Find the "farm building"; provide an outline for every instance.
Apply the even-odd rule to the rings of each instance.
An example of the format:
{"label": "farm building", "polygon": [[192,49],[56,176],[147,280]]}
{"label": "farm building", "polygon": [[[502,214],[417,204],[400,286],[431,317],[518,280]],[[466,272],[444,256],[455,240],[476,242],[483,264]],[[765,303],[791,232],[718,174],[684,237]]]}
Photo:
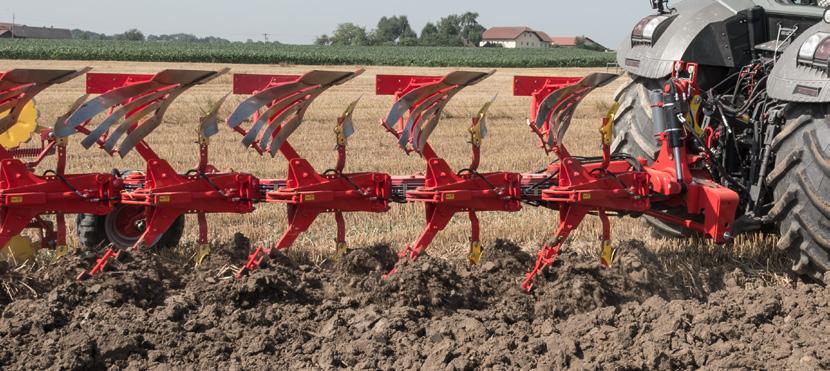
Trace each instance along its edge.
{"label": "farm building", "polygon": [[70,39],[72,38],[70,30],[50,27],[32,27],[24,25],[7,23],[0,23],[0,38],[40,39]]}
{"label": "farm building", "polygon": [[605,47],[588,37],[584,36],[569,36],[565,37],[551,37],[551,45],[555,47],[575,47],[580,46],[591,49],[600,50],[608,50]]}
{"label": "farm building", "polygon": [[547,48],[551,46],[551,38],[545,33],[540,31],[536,31],[528,27],[494,27],[485,31],[482,36],[482,40],[479,46],[498,45],[507,48]]}

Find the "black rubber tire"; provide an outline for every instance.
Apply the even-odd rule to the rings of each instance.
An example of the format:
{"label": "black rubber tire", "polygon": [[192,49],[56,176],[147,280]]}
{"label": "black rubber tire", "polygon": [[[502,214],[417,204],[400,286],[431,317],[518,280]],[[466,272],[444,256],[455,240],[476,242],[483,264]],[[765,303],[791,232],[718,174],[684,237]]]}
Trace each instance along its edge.
{"label": "black rubber tire", "polygon": [[775,202],[767,217],[778,223],[780,235],[777,247],[788,252],[793,259],[793,272],[821,281],[825,272],[830,271],[830,115],[830,104],[794,104],[789,105],[785,111],[785,125],[773,140],[772,149],[776,155],[775,167],[766,178],[766,185],[773,190]]}
{"label": "black rubber tire", "polygon": [[108,245],[108,243],[104,229],[104,216],[99,216],[92,214],[77,214],[75,222],[76,227],[75,231],[79,241],[79,245],[86,250],[90,250],[99,249]]}
{"label": "black rubber tire", "polygon": [[[630,81],[621,87],[616,93],[614,98],[620,105],[614,120],[614,140],[611,147],[613,153],[621,153],[645,159],[650,163],[655,160],[660,148],[653,133],[653,124],[651,106],[648,97],[648,91],[659,89],[663,84],[660,80],[631,76]],[[644,220],[653,228],[653,232],[659,237],[678,238],[686,238],[697,234],[695,232],[683,227],[672,225],[650,216],[643,216]],[[667,213],[678,216],[682,216],[682,212],[676,212],[672,210],[666,210]]]}
{"label": "black rubber tire", "polygon": [[611,146],[612,153],[622,153],[644,158],[650,162],[654,161],[660,148],[653,134],[653,125],[651,107],[648,97],[648,91],[661,88],[662,82],[655,80],[632,76],[631,80],[620,88],[613,97],[620,105],[614,121],[614,140]]}
{"label": "black rubber tire", "polygon": [[[107,223],[107,215],[81,214],[76,215],[76,234],[78,237],[80,246],[86,249],[91,250],[99,249],[113,243],[115,247],[125,249],[130,247],[134,244],[135,238],[131,242],[125,238],[109,238],[108,233],[113,233],[108,230]],[[173,224],[162,236],[158,242],[152,247],[163,249],[177,247],[183,235],[185,223],[185,217],[181,215]]]}

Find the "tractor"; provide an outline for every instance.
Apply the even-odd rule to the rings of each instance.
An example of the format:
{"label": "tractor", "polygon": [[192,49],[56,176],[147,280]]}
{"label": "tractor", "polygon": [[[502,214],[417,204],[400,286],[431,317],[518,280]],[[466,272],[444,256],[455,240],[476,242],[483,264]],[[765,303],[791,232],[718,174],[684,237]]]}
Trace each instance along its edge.
{"label": "tractor", "polygon": [[[716,182],[736,192],[740,201],[731,235],[755,231],[780,233],[777,247],[792,257],[792,270],[799,275],[821,280],[830,267],[830,16],[824,6],[827,1],[763,0],[689,0],[671,4],[665,0],[650,0],[655,13],[640,20],[618,49],[617,62],[631,79],[614,96],[620,110],[614,119],[612,152],[655,161],[661,148],[655,132],[661,130],[662,122],[660,92],[677,71],[676,60],[695,65],[694,77],[697,87],[690,97],[689,132],[695,140],[688,143],[689,150],[711,158],[708,171]],[[697,232],[645,215],[646,220],[657,234],[669,237],[687,237]],[[684,208],[669,206],[663,212],[687,219]]]}

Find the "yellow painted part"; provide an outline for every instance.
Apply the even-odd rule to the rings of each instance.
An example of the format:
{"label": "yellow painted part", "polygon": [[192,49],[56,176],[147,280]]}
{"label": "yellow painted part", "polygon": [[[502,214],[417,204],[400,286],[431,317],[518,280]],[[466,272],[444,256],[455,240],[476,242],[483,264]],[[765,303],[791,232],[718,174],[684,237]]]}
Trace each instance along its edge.
{"label": "yellow painted part", "polygon": [[54,255],[54,259],[57,260],[62,258],[69,254],[69,247],[65,245],[61,245],[63,246],[58,246],[55,248]]}
{"label": "yellow painted part", "polygon": [[[33,101],[29,101],[23,108],[16,123],[12,126],[4,133],[0,134],[0,144],[7,149],[17,148],[21,144],[29,141],[32,134],[37,128],[37,118],[38,114],[35,105]],[[0,112],[0,118],[7,116],[11,110]]]}
{"label": "yellow painted part", "polygon": [[209,256],[211,252],[211,248],[209,244],[201,244],[198,248],[198,250],[194,260],[195,260],[195,266],[197,267],[201,266],[205,259]]}
{"label": "yellow painted part", "polygon": [[612,244],[610,240],[604,240],[602,243],[600,255],[601,264],[606,267],[611,267],[615,259],[616,255],[616,250]]}
{"label": "yellow painted part", "polygon": [[482,250],[481,245],[479,241],[472,241],[470,247],[470,251],[468,255],[468,258],[471,265],[479,265],[481,258],[482,254]]}
{"label": "yellow painted part", "polygon": [[339,260],[348,253],[350,249],[349,248],[348,244],[345,242],[337,242],[336,245],[335,253],[332,260],[334,261],[338,261]]}
{"label": "yellow painted part", "polygon": [[614,103],[609,110],[604,119],[603,126],[599,129],[602,136],[602,143],[605,145],[610,145],[613,139],[613,125],[615,118],[620,106],[620,102],[614,102]]}
{"label": "yellow painted part", "polygon": [[471,135],[470,143],[476,147],[480,147],[482,142],[481,132],[480,119],[475,120],[477,123],[473,126],[468,129],[468,131]]}
{"label": "yellow painted part", "polygon": [[11,238],[5,247],[0,252],[0,256],[4,260],[16,264],[20,264],[28,260],[33,260],[37,249],[30,239],[19,235]]}
{"label": "yellow painted part", "polygon": [[687,121],[692,122],[693,127],[695,130],[697,136],[703,135],[703,130],[700,125],[697,119],[699,111],[701,107],[703,98],[699,95],[694,95],[696,96],[692,97],[690,105],[691,111],[687,118]]}

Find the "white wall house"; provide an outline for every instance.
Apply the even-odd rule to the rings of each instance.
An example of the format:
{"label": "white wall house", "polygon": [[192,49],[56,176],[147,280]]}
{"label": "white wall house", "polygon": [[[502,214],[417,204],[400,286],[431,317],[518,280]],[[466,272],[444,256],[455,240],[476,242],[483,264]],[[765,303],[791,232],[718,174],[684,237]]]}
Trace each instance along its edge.
{"label": "white wall house", "polygon": [[500,45],[506,48],[547,48],[551,47],[551,40],[549,36],[543,32],[533,30],[527,27],[494,27],[485,31],[482,36],[482,40],[479,46],[494,45]]}

